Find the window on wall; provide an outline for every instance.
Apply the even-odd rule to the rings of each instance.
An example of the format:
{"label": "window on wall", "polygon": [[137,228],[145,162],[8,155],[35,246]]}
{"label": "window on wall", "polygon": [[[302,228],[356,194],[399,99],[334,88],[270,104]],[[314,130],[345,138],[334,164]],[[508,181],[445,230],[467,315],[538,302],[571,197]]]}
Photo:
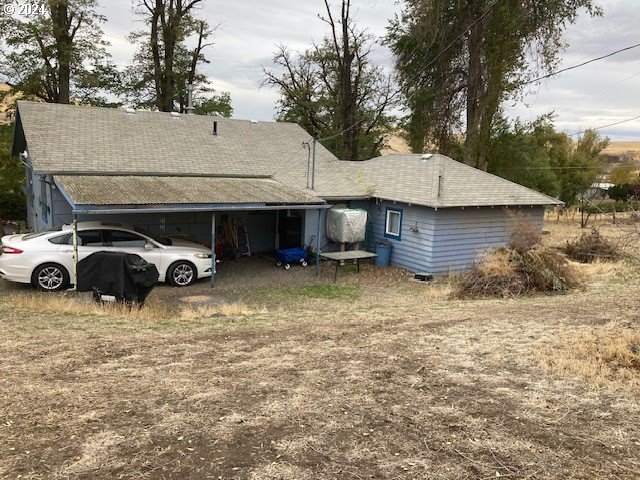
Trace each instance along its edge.
{"label": "window on wall", "polygon": [[402,214],[402,210],[398,209],[393,209],[389,208],[386,212],[385,232],[385,236],[392,238],[400,239],[401,235]]}

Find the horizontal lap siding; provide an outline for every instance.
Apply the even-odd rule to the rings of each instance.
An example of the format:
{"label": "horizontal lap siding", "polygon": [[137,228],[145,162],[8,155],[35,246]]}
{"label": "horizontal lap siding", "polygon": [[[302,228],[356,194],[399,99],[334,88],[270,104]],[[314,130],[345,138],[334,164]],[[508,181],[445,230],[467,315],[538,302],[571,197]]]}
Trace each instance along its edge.
{"label": "horizontal lap siding", "polygon": [[[485,252],[505,244],[512,227],[513,220],[503,208],[485,208],[478,209],[474,208],[460,209],[439,209],[436,214],[436,230],[433,241],[431,272],[435,274],[455,273],[462,270]],[[526,220],[533,221],[541,230],[544,211],[543,207],[525,207],[520,210]]]}
{"label": "horizontal lap siding", "polygon": [[[435,222],[434,211],[429,208],[408,206],[404,204],[395,204],[391,202],[382,202],[378,204],[372,204],[369,209],[371,219],[374,226],[374,240],[376,244],[386,239],[392,244],[391,263],[396,266],[412,271],[429,271],[433,236],[435,229]],[[401,240],[384,237],[385,227],[385,218],[387,208],[402,209]],[[418,232],[411,230],[417,226]]]}

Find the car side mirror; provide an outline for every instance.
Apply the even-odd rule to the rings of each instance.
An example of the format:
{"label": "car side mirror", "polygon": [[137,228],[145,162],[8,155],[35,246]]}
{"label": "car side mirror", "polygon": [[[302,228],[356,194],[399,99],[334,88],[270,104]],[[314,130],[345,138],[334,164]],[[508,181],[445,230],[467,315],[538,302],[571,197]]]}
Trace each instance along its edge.
{"label": "car side mirror", "polygon": [[150,243],[146,243],[144,246],[144,250],[149,251],[154,249],[155,247],[154,245]]}

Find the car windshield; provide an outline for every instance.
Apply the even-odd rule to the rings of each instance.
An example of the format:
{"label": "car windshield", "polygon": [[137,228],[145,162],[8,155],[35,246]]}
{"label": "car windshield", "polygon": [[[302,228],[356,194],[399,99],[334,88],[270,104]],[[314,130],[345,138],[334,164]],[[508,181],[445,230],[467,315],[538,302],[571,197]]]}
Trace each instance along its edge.
{"label": "car windshield", "polygon": [[29,240],[35,238],[54,232],[58,232],[62,230],[61,226],[58,227],[48,228],[40,232],[36,232],[30,233],[27,234],[22,237],[22,240]]}
{"label": "car windshield", "polygon": [[162,236],[151,233],[143,229],[138,227],[134,227],[134,230],[139,233],[148,237],[161,244],[165,246],[171,246],[173,243],[171,239],[167,237]]}

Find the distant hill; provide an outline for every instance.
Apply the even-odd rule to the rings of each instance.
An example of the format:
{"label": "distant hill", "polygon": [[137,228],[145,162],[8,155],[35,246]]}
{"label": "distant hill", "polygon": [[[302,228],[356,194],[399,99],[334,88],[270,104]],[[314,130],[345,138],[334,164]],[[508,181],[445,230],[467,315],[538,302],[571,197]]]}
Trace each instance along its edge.
{"label": "distant hill", "polygon": [[[19,92],[10,94],[11,86],[5,83],[0,83],[0,125],[4,125],[12,123],[15,115],[15,102],[20,99],[24,98],[23,94]],[[43,101],[37,97],[32,96],[27,99],[33,101]]]}
{"label": "distant hill", "polygon": [[614,166],[621,163],[631,161],[637,165],[638,170],[640,170],[640,141],[620,141],[618,142],[611,142],[607,149],[603,152],[603,156],[608,164],[607,170],[610,170]]}
{"label": "distant hill", "polygon": [[[618,142],[611,142],[607,148],[603,153],[603,156],[608,165],[606,169],[608,171],[617,164],[629,161],[632,161],[638,165],[638,170],[640,170],[640,141],[620,141]],[[381,151],[382,155],[397,153],[412,153],[406,141],[398,134],[390,134],[387,138],[387,143]]]}

